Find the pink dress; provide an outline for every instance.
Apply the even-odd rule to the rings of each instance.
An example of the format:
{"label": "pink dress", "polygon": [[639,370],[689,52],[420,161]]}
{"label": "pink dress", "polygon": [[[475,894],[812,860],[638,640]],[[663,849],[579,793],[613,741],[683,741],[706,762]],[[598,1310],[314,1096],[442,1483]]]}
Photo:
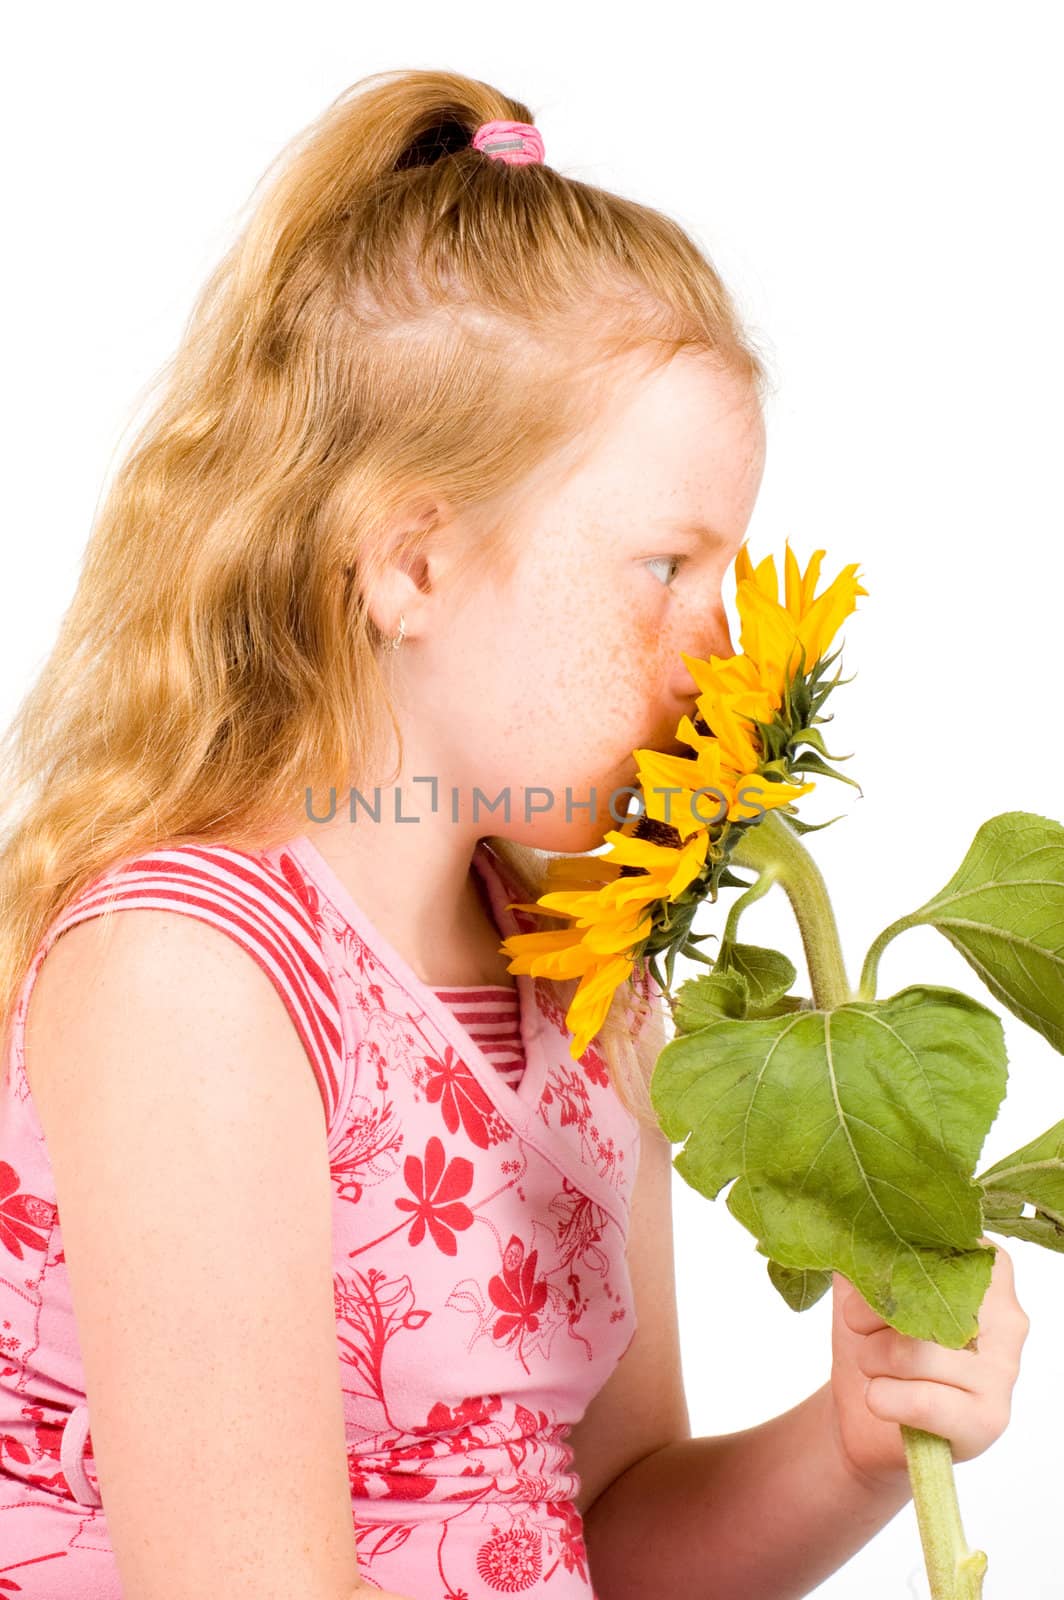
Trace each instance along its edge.
{"label": "pink dress", "polygon": [[[23,1030],[30,989],[43,957],[61,931],[114,905],[181,910],[229,933],[269,974],[304,1044],[322,1099],[333,1187],[333,1283],[353,1517],[362,1579],[416,1600],[478,1600],[517,1593],[559,1600],[594,1600],[567,1434],[624,1355],[636,1329],[624,1246],[641,1132],[612,1087],[595,1039],[578,1062],[550,981],[516,976],[522,1052],[482,1048],[462,1019],[462,992],[450,1004],[423,983],[370,923],[307,834],[267,853],[188,844],[154,850],[107,871],[54,921],[39,946],[18,998],[0,1115],[0,1594],[43,1600],[119,1600],[122,1590],[94,1468],[84,1379],[49,1157],[24,1068]],[[472,858],[502,937],[540,925],[505,902],[525,898],[484,839]]]}

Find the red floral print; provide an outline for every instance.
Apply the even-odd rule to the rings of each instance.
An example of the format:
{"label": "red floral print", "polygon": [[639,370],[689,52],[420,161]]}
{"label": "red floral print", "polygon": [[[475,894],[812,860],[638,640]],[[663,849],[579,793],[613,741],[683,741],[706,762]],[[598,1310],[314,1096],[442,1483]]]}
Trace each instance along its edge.
{"label": "red floral print", "polygon": [[589,1045],[580,1060],[590,1081],[605,1088],[609,1082],[609,1076],[606,1063],[602,1055],[593,1045]]}
{"label": "red floral print", "polygon": [[478,1549],[476,1560],[478,1574],[489,1585],[500,1592],[513,1593],[527,1589],[538,1580],[542,1567],[542,1536],[537,1530],[521,1527],[506,1530],[496,1529],[492,1538]]}
{"label": "red floral print", "polygon": [[574,1123],[582,1130],[590,1118],[590,1106],[586,1075],[578,1064],[571,1061],[550,1074],[548,1089],[544,1096],[544,1104],[552,1103],[554,1093],[558,1098],[561,1112],[559,1126],[563,1128]]}
{"label": "red floral print", "polygon": [[566,1265],[586,1258],[594,1270],[604,1276],[608,1269],[608,1258],[600,1243],[607,1226],[607,1217],[603,1210],[564,1178],[562,1190],[551,1203],[551,1210],[558,1218],[558,1236],[561,1262]]}
{"label": "red floral print", "polygon": [[341,1364],[352,1370],[350,1380],[345,1373],[345,1387],[349,1392],[377,1402],[387,1417],[382,1365],[388,1342],[400,1332],[417,1332],[432,1315],[431,1310],[416,1308],[414,1293],[408,1276],[389,1282],[380,1269],[370,1269],[367,1275],[355,1270],[351,1283],[334,1274],[333,1286]]}
{"label": "red floral print", "polygon": [[476,1428],[482,1428],[501,1411],[501,1395],[466,1396],[460,1404],[453,1409],[438,1401],[430,1410],[424,1427],[415,1427],[414,1432],[435,1435],[447,1432],[452,1435],[452,1447],[458,1448],[466,1444],[483,1441],[472,1431]]}
{"label": "red floral print", "polygon": [[495,1323],[493,1334],[497,1340],[506,1340],[516,1334],[518,1338],[526,1331],[535,1331],[539,1325],[539,1315],[547,1298],[548,1286],[545,1278],[534,1281],[538,1253],[535,1249],[524,1259],[524,1245],[515,1234],[510,1239],[504,1255],[503,1273],[490,1278],[488,1288],[492,1302],[505,1313]]}
{"label": "red floral print", "polygon": [[[565,1570],[575,1572],[586,1581],[588,1577],[586,1545],[583,1536],[583,1519],[571,1501],[548,1502],[546,1509],[548,1515],[561,1521],[560,1544],[560,1558]],[[551,1576],[549,1571],[545,1577]]]}
{"label": "red floral print", "polygon": [[361,1199],[366,1186],[381,1182],[397,1164],[403,1141],[400,1123],[392,1103],[387,1100],[375,1107],[360,1097],[352,1107],[344,1135],[330,1164],[331,1177],[339,1195],[355,1204]]}
{"label": "red floral print", "polygon": [[44,1251],[47,1247],[48,1236],[56,1218],[56,1208],[54,1204],[31,1194],[19,1192],[19,1176],[8,1162],[0,1159],[0,1242],[19,1260],[23,1259],[23,1244],[36,1251]]}
{"label": "red floral print", "polygon": [[441,1059],[425,1057],[429,1073],[426,1086],[426,1098],[431,1103],[440,1103],[444,1123],[449,1133],[454,1134],[461,1125],[473,1143],[484,1150],[491,1144],[497,1118],[492,1101],[467,1066],[448,1044]]}
{"label": "red floral print", "polygon": [[473,1212],[457,1198],[471,1191],[474,1173],[473,1165],[467,1158],[459,1156],[446,1163],[443,1145],[435,1135],[427,1141],[424,1163],[417,1156],[408,1155],[404,1164],[404,1179],[417,1198],[417,1205],[402,1196],[395,1201],[397,1208],[416,1213],[407,1239],[413,1247],[422,1242],[427,1224],[438,1250],[449,1256],[457,1255],[457,1242],[454,1231],[468,1229],[473,1223]]}

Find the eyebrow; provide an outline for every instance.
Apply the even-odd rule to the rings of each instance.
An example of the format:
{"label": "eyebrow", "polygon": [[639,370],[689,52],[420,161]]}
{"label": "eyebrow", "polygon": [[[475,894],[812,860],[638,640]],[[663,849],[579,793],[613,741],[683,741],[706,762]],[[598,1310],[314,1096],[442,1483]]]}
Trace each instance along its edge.
{"label": "eyebrow", "polygon": [[659,526],[666,526],[682,532],[695,534],[706,543],[719,545],[725,542],[722,534],[717,530],[699,521],[672,517],[657,518]]}

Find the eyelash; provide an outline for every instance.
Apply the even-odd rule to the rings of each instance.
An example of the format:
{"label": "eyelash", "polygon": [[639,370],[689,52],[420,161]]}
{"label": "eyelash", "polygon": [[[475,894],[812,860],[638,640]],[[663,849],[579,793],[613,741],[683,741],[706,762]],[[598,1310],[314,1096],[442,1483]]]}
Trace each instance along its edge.
{"label": "eyelash", "polygon": [[648,566],[652,567],[662,564],[675,564],[678,570],[673,579],[669,583],[661,585],[666,588],[670,588],[680,568],[685,564],[688,559],[687,555],[676,555],[670,557],[654,558],[644,564]]}

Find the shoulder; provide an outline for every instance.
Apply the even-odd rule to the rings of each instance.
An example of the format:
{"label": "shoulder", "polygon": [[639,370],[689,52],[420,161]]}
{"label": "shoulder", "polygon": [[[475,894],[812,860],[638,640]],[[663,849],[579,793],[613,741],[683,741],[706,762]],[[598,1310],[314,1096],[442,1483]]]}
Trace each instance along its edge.
{"label": "shoulder", "polygon": [[116,1002],[132,983],[149,984],[165,976],[171,988],[180,988],[190,1005],[224,981],[233,1005],[239,1004],[238,984],[248,1004],[261,991],[261,978],[250,973],[248,956],[281,1000],[311,1063],[330,1127],[336,1114],[340,1093],[342,1036],[337,995],[322,948],[320,924],[294,861],[283,852],[255,852],[228,845],[180,843],[152,849],[112,865],[76,896],[50,928],[40,960],[52,949],[38,981],[47,995],[70,992],[82,982],[98,981],[106,961]]}
{"label": "shoulder", "polygon": [[63,912],[51,929],[53,938],[79,923],[102,916],[110,923],[112,912],[146,908],[179,914],[216,926],[262,961],[267,961],[293,981],[310,973],[322,989],[320,928],[307,888],[290,854],[248,851],[229,845],[182,843],[153,849],[112,865],[88,885]]}

